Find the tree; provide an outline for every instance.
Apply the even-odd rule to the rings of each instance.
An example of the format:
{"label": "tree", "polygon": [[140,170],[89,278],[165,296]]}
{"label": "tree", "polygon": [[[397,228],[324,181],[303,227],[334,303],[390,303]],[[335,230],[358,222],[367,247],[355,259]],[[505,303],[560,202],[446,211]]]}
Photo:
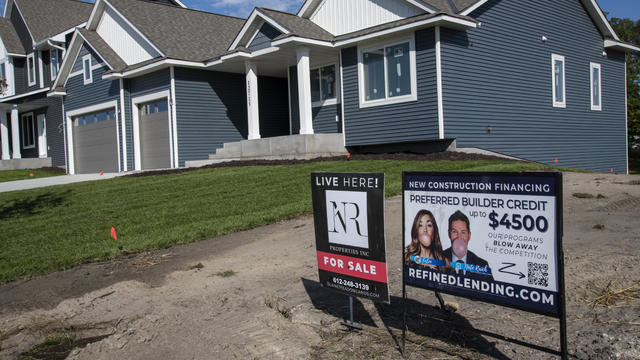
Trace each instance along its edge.
{"label": "tree", "polygon": [[[627,89],[627,103],[629,144],[630,150],[640,148],[640,59],[639,54],[629,52],[626,57]],[[638,46],[640,46],[640,20],[635,22],[629,19],[614,18],[613,17],[610,22],[613,28],[622,41]]]}

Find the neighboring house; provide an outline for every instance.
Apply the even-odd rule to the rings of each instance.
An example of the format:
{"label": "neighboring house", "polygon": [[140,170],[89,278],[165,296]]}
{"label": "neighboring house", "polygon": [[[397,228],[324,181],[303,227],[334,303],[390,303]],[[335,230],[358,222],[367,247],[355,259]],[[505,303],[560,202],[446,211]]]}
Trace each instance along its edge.
{"label": "neighboring house", "polygon": [[47,93],[58,74],[59,68],[75,27],[85,23],[92,11],[92,4],[71,0],[7,0],[4,9],[4,16],[0,20],[0,76],[7,80],[0,99],[0,144],[3,163],[2,168],[15,168],[37,166],[65,166],[65,148],[62,124],[62,100],[55,98],[47,98]]}
{"label": "neighboring house", "polygon": [[307,0],[297,15],[257,7],[247,20],[140,0],[97,0],[86,27],[77,30],[50,96],[64,96],[69,172],[120,171],[184,166],[186,161],[204,159],[230,142],[296,134],[342,134],[345,146],[354,151],[430,151],[447,148],[455,140],[457,147],[481,149],[538,162],[603,171],[627,172],[625,68],[625,52],[640,49],[620,41],[594,0]]}

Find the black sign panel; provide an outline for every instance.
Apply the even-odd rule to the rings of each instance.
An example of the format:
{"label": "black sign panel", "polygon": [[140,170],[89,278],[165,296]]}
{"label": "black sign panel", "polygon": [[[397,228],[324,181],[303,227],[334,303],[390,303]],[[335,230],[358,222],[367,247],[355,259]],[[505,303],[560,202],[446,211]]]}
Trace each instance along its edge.
{"label": "black sign panel", "polygon": [[384,174],[358,173],[311,173],[311,181],[318,264],[320,282],[323,286],[346,294],[388,303],[389,299],[384,230]]}
{"label": "black sign panel", "polygon": [[564,289],[561,253],[561,185],[561,173],[430,173],[404,172],[403,177],[403,250],[405,284],[476,299],[533,312],[559,317],[561,313],[561,296]]}

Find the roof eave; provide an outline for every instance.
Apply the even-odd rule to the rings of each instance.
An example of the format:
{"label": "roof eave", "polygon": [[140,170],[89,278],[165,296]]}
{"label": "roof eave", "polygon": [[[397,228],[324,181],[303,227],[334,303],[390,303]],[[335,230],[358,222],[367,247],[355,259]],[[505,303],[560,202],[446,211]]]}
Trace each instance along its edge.
{"label": "roof eave", "polygon": [[640,47],[639,47],[635,45],[619,41],[611,40],[606,40],[605,39],[604,44],[605,49],[609,49],[616,50],[628,53],[629,52],[640,53]]}

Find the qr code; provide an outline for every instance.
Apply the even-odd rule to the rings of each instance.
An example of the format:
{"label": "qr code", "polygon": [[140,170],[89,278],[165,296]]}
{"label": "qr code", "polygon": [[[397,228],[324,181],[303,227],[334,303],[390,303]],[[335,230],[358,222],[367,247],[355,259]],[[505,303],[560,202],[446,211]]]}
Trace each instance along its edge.
{"label": "qr code", "polygon": [[546,287],[548,287],[548,281],[549,275],[548,268],[548,264],[544,264],[528,262],[528,284]]}

